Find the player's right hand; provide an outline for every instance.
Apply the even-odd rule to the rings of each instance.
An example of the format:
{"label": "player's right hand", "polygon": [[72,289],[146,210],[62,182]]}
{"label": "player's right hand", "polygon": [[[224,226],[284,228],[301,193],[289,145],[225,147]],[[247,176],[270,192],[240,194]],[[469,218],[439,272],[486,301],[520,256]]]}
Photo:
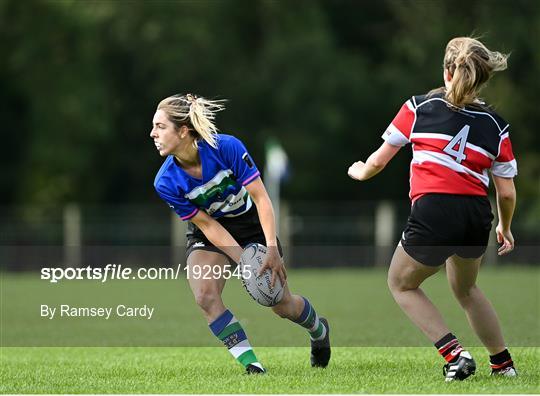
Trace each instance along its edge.
{"label": "player's right hand", "polygon": [[357,161],[350,166],[348,170],[348,176],[353,179],[356,180],[362,181],[363,179],[363,168],[365,167],[365,163],[362,161]]}
{"label": "player's right hand", "polygon": [[499,222],[496,228],[497,241],[501,245],[498,250],[498,255],[502,256],[511,252],[514,248],[514,239],[512,233],[510,229],[505,230]]}
{"label": "player's right hand", "polygon": [[287,278],[287,275],[285,267],[278,250],[277,246],[268,246],[266,258],[264,264],[260,269],[258,275],[260,276],[266,269],[270,269],[272,273],[271,278],[271,286],[274,287],[275,285],[276,277],[279,277],[282,285],[284,286]]}

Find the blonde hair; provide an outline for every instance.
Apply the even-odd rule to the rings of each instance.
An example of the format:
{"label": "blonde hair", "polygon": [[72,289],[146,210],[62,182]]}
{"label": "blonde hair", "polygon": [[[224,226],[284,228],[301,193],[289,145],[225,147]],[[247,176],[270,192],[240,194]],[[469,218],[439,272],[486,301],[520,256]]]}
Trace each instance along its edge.
{"label": "blonde hair", "polygon": [[191,94],[182,95],[178,94],[163,99],[158,105],[157,110],[163,110],[174,124],[178,128],[185,125],[193,132],[196,140],[202,139],[215,148],[217,148],[216,134],[218,133],[218,129],[214,123],[216,113],[225,109],[224,104],[225,100],[210,100]]}
{"label": "blonde hair", "polygon": [[444,91],[446,100],[456,107],[461,108],[478,100],[478,97],[481,90],[496,71],[501,71],[507,69],[507,59],[509,55],[494,51],[490,51],[485,45],[476,38],[466,37],[458,37],[449,41],[446,47],[443,67],[448,70],[452,77],[451,85],[450,89]]}

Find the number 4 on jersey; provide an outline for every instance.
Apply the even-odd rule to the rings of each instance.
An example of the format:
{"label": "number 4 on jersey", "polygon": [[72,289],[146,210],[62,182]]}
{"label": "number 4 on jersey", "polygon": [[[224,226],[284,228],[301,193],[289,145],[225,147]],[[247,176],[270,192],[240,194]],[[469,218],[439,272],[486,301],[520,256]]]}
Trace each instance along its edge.
{"label": "number 4 on jersey", "polygon": [[[467,158],[464,153],[467,141],[467,139],[470,127],[469,125],[465,125],[458,133],[448,144],[443,150],[443,151],[451,156],[455,157],[456,162],[460,163]],[[456,146],[460,146],[456,149]]]}

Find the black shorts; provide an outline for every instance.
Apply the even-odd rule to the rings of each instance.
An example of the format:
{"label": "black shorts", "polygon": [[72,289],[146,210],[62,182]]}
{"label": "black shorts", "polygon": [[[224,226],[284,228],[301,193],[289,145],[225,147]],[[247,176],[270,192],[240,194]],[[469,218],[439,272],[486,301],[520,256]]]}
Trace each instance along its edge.
{"label": "black shorts", "polygon": [[[243,248],[252,243],[258,243],[266,246],[266,239],[261,225],[259,219],[256,207],[253,205],[251,209],[244,214],[237,217],[224,217],[217,220],[232,236]],[[195,224],[189,221],[186,236],[186,259],[194,250],[203,250],[216,252],[224,254],[222,250],[212,244]],[[278,249],[281,256],[283,256],[281,245],[279,239],[277,239]]]}
{"label": "black shorts", "polygon": [[401,243],[406,253],[422,264],[430,266],[438,266],[444,264],[447,258],[455,254],[462,258],[477,258],[483,255],[487,246],[493,218],[490,202],[486,197],[444,194],[428,194],[415,201],[402,236]]}

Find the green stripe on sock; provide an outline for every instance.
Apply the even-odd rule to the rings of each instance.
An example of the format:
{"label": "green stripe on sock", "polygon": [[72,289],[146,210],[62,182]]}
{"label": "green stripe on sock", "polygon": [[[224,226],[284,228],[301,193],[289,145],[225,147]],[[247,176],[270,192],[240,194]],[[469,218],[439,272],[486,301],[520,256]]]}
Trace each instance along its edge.
{"label": "green stripe on sock", "polygon": [[312,306],[309,314],[307,319],[306,320],[302,325],[307,328],[309,329],[314,324],[315,320],[316,313]]}
{"label": "green stripe on sock", "polygon": [[250,349],[240,355],[237,359],[244,367],[246,367],[250,364],[254,363],[258,361],[252,349]]}
{"label": "green stripe on sock", "polygon": [[229,325],[220,333],[219,333],[218,337],[220,340],[224,340],[226,337],[235,332],[242,329],[242,328],[239,322],[235,322],[235,323]]}
{"label": "green stripe on sock", "polygon": [[316,339],[320,337],[322,335],[323,331],[323,323],[319,321],[319,325],[317,329],[313,332],[310,332],[310,336],[314,339]]}

